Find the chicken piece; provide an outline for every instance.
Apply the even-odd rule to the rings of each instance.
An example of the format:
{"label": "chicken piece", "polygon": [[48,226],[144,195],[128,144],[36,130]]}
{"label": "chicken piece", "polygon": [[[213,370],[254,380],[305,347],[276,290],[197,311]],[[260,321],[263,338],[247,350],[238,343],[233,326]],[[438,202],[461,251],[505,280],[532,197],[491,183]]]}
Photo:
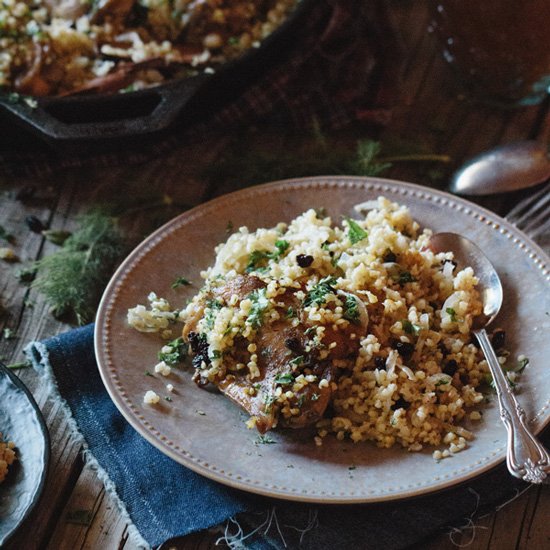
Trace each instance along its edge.
{"label": "chicken piece", "polygon": [[[198,369],[193,379],[201,386],[211,382],[224,394],[248,412],[255,420],[255,425],[261,434],[280,424],[292,428],[303,428],[316,422],[322,417],[331,399],[331,383],[336,373],[331,361],[355,356],[358,352],[360,338],[366,327],[351,324],[338,330],[326,324],[322,347],[314,343],[314,334],[301,311],[303,303],[296,296],[297,289],[290,289],[276,298],[280,308],[280,319],[260,326],[254,339],[256,360],[259,375],[251,379],[249,369],[242,367],[248,363],[251,353],[247,350],[251,342],[241,336],[235,338],[231,350],[223,355],[224,369],[215,380],[208,380],[204,375],[210,362],[206,336],[198,334],[198,323],[202,319],[207,300],[214,299],[227,303],[236,296],[238,303],[266,285],[260,278],[249,275],[240,275],[211,291],[204,303],[197,304],[195,311],[189,316],[183,330],[183,338],[190,343],[194,366]],[[291,307],[300,321],[298,325],[283,314]],[[295,382],[301,375],[308,376],[310,381],[303,383]],[[351,333],[356,333],[355,338],[351,339]]]}

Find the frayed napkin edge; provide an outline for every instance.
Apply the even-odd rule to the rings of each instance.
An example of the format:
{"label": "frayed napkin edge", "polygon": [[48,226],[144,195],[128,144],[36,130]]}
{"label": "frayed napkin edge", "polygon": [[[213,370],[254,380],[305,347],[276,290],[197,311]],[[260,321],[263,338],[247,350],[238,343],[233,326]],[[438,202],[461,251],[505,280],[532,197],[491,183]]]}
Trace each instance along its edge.
{"label": "frayed napkin edge", "polygon": [[81,444],[84,463],[95,471],[102,482],[107,493],[115,503],[123,519],[127,524],[128,534],[140,549],[148,550],[152,548],[142,536],[132,520],[123,502],[117,493],[116,486],[107,473],[102,467],[88,447],[86,440],[79,430],[78,425],[66,400],[61,396],[49,358],[49,351],[43,343],[35,341],[28,344],[23,351],[27,358],[29,358],[34,369],[46,383],[50,398],[58,401],[65,415],[69,429],[75,435],[77,442]]}

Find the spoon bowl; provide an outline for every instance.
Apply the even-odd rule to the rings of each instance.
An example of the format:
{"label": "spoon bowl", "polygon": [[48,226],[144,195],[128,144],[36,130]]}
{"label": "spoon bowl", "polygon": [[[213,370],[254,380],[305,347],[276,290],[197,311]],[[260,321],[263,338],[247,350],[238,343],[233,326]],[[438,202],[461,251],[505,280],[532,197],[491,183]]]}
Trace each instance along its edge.
{"label": "spoon bowl", "polygon": [[485,356],[493,378],[499,404],[501,418],[508,432],[507,457],[507,466],[511,474],[531,483],[542,483],[550,471],[550,455],[529,429],[526,414],[514,395],[493,348],[485,327],[494,320],[500,310],[503,300],[503,290],[498,274],[485,254],[469,239],[454,233],[439,233],[430,237],[430,249],[435,253],[452,251],[459,268],[471,267],[479,281],[477,287],[483,303],[483,314],[475,319],[472,329]]}
{"label": "spoon bowl", "polygon": [[531,140],[510,143],[494,148],[475,157],[466,162],[451,178],[450,191],[457,194],[466,195],[485,195],[508,192],[537,185],[550,178],[550,159],[547,145]]}

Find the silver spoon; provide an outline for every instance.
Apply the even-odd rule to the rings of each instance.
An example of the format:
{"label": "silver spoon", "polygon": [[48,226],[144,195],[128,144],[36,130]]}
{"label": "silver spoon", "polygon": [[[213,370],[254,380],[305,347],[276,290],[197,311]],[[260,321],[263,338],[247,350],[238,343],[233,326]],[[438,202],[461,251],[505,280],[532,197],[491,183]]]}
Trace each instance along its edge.
{"label": "silver spoon", "polygon": [[450,191],[457,194],[470,195],[485,195],[512,191],[536,185],[550,178],[550,159],[547,145],[534,141],[529,140],[510,143],[490,150],[467,161],[451,178]]}
{"label": "silver spoon", "polygon": [[483,314],[474,321],[473,330],[485,356],[494,381],[499,404],[500,416],[508,432],[507,451],[507,466],[512,475],[532,483],[542,483],[550,471],[550,455],[532,433],[527,424],[525,412],[516,399],[501,368],[484,326],[492,322],[500,310],[503,299],[502,285],[495,269],[488,259],[476,245],[466,238],[454,233],[437,233],[430,238],[430,248],[435,252],[453,251],[455,262],[464,267],[471,266],[479,281],[478,290],[480,291],[483,303]]}

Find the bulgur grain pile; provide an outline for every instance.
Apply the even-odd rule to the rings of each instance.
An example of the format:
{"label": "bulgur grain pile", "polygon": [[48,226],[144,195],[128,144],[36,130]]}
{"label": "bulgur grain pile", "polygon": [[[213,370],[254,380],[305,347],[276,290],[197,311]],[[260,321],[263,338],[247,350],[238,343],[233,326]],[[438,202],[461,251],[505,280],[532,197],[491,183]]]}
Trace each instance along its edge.
{"label": "bulgur grain pile", "polygon": [[11,466],[16,459],[15,447],[15,443],[13,441],[9,441],[5,442],[2,438],[2,434],[0,431],[0,483],[3,482],[7,475],[9,467]]}
{"label": "bulgur grain pile", "polygon": [[[472,408],[484,401],[479,386],[486,380],[488,369],[479,349],[472,343],[471,322],[482,310],[475,274],[470,266],[458,271],[451,252],[434,254],[428,247],[430,229],[422,230],[405,207],[380,197],[361,220],[344,219],[338,226],[324,213],[310,209],[287,224],[281,223],[273,228],[250,231],[244,226],[217,247],[215,264],[202,273],[206,284],[183,311],[171,314],[174,320],[186,321],[200,313],[197,330],[208,349],[208,364],[195,364],[204,380],[217,380],[235,367],[248,373],[249,380],[261,382],[258,366],[259,349],[255,337],[261,327],[285,319],[292,325],[305,324],[310,339],[306,353],[314,349],[322,362],[343,339],[355,341],[355,352],[330,360],[334,374],[330,380],[317,380],[314,371],[303,368],[271,394],[269,406],[276,406],[289,415],[300,415],[297,407],[285,407],[294,394],[311,382],[331,389],[331,401],[324,418],[317,422],[317,445],[331,433],[339,440],[349,439],[355,442],[373,441],[380,447],[402,446],[413,452],[428,446],[448,446],[444,451],[435,450],[434,459],[444,458],[465,448],[472,434],[461,425],[466,416],[479,420],[482,416]],[[241,300],[235,295],[204,307],[205,298],[212,290],[245,275],[260,279],[266,287]],[[155,329],[155,309],[138,306],[129,311],[129,324],[142,331],[166,330],[166,313],[157,310],[158,325]],[[229,361],[237,337],[251,342],[237,367]],[[298,311],[290,311],[281,300],[291,288],[301,302]],[[165,312],[173,311],[168,304],[162,304]],[[159,299],[153,295],[152,304],[159,306]]]}

